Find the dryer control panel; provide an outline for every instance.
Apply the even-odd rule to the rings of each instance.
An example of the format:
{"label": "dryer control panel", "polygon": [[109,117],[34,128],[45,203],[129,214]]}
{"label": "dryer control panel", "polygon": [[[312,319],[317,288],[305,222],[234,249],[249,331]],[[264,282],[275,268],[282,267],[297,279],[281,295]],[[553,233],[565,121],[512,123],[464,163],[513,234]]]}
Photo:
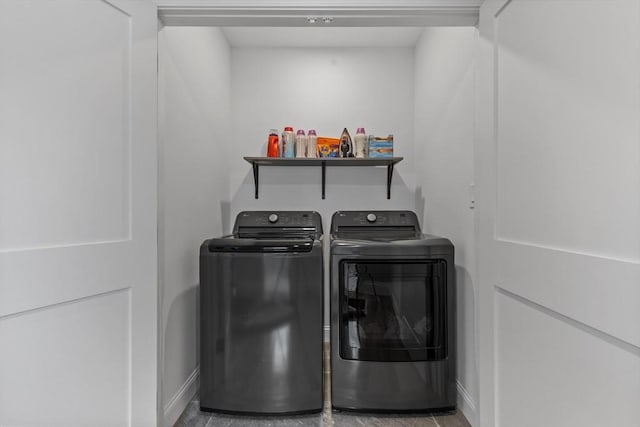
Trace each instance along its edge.
{"label": "dryer control panel", "polygon": [[383,229],[390,233],[394,230],[408,232],[419,233],[421,229],[416,214],[411,211],[338,211],[332,216],[331,231],[332,234],[338,234],[345,231],[359,231],[364,233],[377,231],[378,232]]}

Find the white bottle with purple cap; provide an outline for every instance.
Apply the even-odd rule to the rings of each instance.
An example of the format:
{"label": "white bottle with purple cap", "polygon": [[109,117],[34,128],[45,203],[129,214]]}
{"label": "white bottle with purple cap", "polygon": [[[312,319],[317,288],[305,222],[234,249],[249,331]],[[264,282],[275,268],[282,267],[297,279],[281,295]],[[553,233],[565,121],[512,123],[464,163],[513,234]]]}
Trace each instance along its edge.
{"label": "white bottle with purple cap", "polygon": [[357,129],[356,134],[354,138],[354,150],[356,158],[363,158],[367,157],[367,136],[365,135],[365,131],[362,127]]}
{"label": "white bottle with purple cap", "polygon": [[308,131],[307,142],[307,147],[306,156],[309,158],[316,158],[318,157],[317,152],[317,137],[316,130],[312,129]]}
{"label": "white bottle with purple cap", "polygon": [[306,157],[307,145],[307,138],[303,129],[299,129],[296,134],[295,139],[295,158],[302,158]]}

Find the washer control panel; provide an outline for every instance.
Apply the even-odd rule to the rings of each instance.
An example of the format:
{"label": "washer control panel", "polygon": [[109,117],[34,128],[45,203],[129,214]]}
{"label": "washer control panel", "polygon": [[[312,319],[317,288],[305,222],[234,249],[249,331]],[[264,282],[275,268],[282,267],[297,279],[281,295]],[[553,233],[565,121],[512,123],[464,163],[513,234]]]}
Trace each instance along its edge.
{"label": "washer control panel", "polygon": [[263,228],[268,227],[307,228],[313,228],[322,233],[322,222],[320,216],[317,212],[309,211],[244,211],[237,215],[234,227],[234,232],[240,227],[259,227]]}

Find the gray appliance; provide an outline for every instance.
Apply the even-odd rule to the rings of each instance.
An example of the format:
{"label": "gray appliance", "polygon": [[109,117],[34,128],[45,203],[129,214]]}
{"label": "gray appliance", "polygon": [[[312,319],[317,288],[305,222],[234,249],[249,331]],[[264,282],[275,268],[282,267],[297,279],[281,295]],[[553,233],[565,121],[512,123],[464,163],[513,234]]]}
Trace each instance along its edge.
{"label": "gray appliance", "polygon": [[422,234],[416,214],[410,211],[339,211],[332,216],[330,257],[331,347],[331,373],[332,405],[335,409],[384,412],[429,412],[454,410],[456,402],[454,248],[450,241],[444,238]]}
{"label": "gray appliance", "polygon": [[200,405],[202,410],[233,413],[276,414],[291,414],[321,411],[323,392],[323,245],[321,216],[315,212],[256,211],[238,213],[232,235],[204,241],[200,249]]}

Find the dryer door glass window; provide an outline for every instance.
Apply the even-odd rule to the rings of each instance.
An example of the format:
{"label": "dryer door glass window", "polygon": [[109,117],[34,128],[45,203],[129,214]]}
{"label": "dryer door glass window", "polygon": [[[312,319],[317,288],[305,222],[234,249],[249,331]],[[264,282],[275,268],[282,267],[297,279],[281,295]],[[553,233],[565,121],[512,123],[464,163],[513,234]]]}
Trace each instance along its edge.
{"label": "dryer door glass window", "polygon": [[381,261],[343,261],[341,265],[340,296],[340,354],[343,359],[378,361],[421,361],[440,360],[446,358],[446,263],[442,260],[429,260],[413,262],[387,262]]}

